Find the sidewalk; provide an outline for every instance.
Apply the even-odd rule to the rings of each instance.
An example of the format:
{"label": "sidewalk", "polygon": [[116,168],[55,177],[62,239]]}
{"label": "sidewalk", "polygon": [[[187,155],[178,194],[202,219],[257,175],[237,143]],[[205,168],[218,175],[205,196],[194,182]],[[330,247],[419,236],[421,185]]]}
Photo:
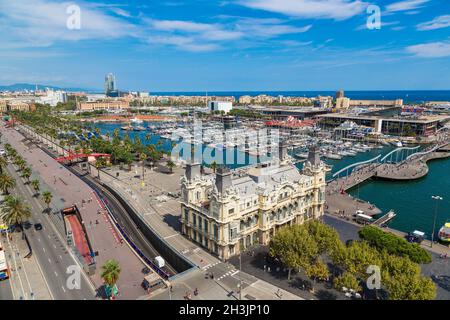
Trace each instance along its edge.
{"label": "sidewalk", "polygon": [[4,248],[9,268],[11,273],[10,278],[11,287],[14,299],[17,300],[53,300],[53,297],[48,287],[40,266],[33,255],[27,258],[24,257],[29,253],[29,250],[26,241],[22,239],[22,232],[15,232],[10,235],[10,240],[7,236],[1,238]]}

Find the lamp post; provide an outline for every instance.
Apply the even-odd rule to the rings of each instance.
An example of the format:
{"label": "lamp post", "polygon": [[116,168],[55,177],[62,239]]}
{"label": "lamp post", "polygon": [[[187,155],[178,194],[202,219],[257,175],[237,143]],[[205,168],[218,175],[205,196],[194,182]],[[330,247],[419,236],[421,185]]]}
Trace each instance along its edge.
{"label": "lamp post", "polygon": [[241,251],[239,254],[239,271],[240,269],[239,278],[239,282],[238,286],[239,290],[239,300],[242,300],[242,274],[241,257]]}
{"label": "lamp post", "polygon": [[440,196],[436,196],[438,195],[430,197],[434,200],[436,200],[435,210],[434,215],[433,227],[431,237],[431,248],[433,245],[434,239],[435,227],[437,215],[437,212],[439,200],[443,200],[444,199]]}

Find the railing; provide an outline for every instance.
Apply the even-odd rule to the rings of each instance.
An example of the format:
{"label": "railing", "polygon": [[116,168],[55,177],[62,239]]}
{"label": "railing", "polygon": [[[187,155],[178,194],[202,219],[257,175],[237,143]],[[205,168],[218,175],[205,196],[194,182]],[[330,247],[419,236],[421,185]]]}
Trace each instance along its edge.
{"label": "railing", "polygon": [[[339,178],[340,173],[347,171],[352,168],[357,166],[365,164],[374,162],[380,158],[381,156],[381,154],[373,158],[368,160],[355,163],[345,167],[346,168],[341,169],[332,175],[332,176],[334,179],[337,175]],[[348,173],[347,174],[348,176]]]}
{"label": "railing", "polygon": [[[404,147],[398,148],[394,150],[393,150],[387,154],[381,159],[380,158],[380,162],[384,162],[388,157],[394,155],[392,154],[396,153],[400,151],[407,150],[412,150],[412,151],[416,150],[421,147],[419,146],[415,146],[417,147]],[[409,156],[410,157],[416,154],[417,153],[414,153],[410,155],[404,160],[407,160]]]}

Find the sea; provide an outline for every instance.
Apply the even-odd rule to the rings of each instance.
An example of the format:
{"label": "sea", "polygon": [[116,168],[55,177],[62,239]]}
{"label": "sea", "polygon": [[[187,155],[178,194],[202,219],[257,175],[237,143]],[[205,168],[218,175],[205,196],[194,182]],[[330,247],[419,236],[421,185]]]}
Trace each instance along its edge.
{"label": "sea", "polygon": [[[403,99],[405,103],[419,103],[427,101],[450,101],[450,90],[375,90],[371,91],[345,91],[345,96],[351,99],[358,100],[386,100]],[[249,95],[253,96],[263,94],[273,96],[283,96],[290,97],[294,96],[299,97],[335,96],[336,91],[213,91],[209,92],[203,91],[199,92],[151,92],[152,95],[172,95],[177,96],[181,95],[190,96],[203,96],[207,94],[209,96],[234,96],[237,100],[240,96]]]}

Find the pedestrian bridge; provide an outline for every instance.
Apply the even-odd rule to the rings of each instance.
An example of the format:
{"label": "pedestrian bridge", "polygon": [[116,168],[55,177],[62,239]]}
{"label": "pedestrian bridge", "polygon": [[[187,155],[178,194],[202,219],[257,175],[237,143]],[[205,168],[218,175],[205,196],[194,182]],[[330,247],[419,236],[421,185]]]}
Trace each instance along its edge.
{"label": "pedestrian bridge", "polygon": [[[413,155],[417,153],[415,153],[420,147],[421,146],[417,146],[415,147],[401,147],[393,150],[380,159],[381,164],[382,163],[386,161],[386,159],[390,158],[389,162],[392,163],[394,154],[396,154],[396,161],[397,163],[400,155],[400,161],[406,160],[407,159]],[[404,155],[405,152],[406,154],[406,159],[403,159]]]}

